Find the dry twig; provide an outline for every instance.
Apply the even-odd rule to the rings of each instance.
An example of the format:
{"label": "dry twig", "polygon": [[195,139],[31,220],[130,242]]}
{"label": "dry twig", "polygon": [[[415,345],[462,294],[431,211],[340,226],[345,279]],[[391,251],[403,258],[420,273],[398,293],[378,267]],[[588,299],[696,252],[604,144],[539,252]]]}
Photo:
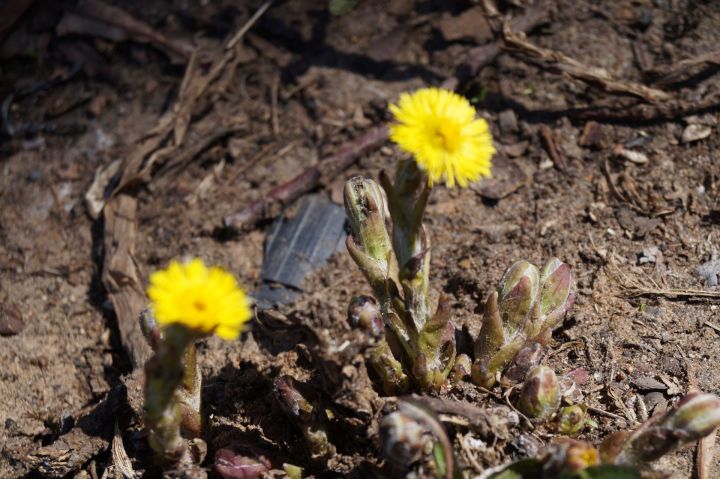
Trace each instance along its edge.
{"label": "dry twig", "polygon": [[653,73],[660,76],[651,83],[662,86],[670,85],[680,83],[693,75],[697,74],[707,67],[720,67],[720,50],[715,50],[696,57],[683,60],[663,69],[656,69]]}
{"label": "dry twig", "polygon": [[276,215],[281,207],[295,200],[303,194],[319,186],[323,181],[323,177],[330,179],[353,163],[359,156],[380,145],[388,139],[388,130],[384,125],[375,128],[354,140],[343,145],[334,155],[322,160],[316,165],[305,170],[288,182],[281,185],[272,190],[262,198],[252,203],[239,212],[226,216],[223,220],[225,227],[240,229],[254,224],[259,221]]}
{"label": "dry twig", "polygon": [[624,289],[627,295],[631,297],[646,296],[662,296],[677,299],[690,299],[695,298],[716,299],[720,300],[720,291],[712,291],[689,289],[675,289],[649,288],[641,286],[624,286]]}
{"label": "dry twig", "polygon": [[528,41],[523,33],[513,31],[511,25],[506,23],[503,27],[503,33],[506,48],[512,52],[520,54],[533,62],[545,67],[556,69],[572,77],[587,83],[600,86],[607,92],[632,95],[651,103],[668,100],[671,96],[663,91],[633,82],[615,79],[604,69],[585,65],[570,57],[560,52],[540,47]]}
{"label": "dry twig", "polygon": [[112,27],[117,27],[131,35],[137,41],[145,41],[159,45],[186,60],[190,58],[194,50],[193,46],[185,41],[171,38],[156,30],[146,23],[141,21],[119,8],[99,0],[81,0],[73,10],[71,14],[92,19]]}

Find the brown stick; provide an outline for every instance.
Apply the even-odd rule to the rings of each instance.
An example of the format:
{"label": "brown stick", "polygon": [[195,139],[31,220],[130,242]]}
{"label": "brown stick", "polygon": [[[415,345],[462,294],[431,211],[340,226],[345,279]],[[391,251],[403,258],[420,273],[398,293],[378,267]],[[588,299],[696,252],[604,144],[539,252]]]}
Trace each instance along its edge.
{"label": "brown stick", "polygon": [[698,73],[705,68],[715,66],[720,66],[720,50],[715,50],[696,57],[680,61],[668,67],[660,69],[660,68],[653,72],[661,76],[651,82],[657,85],[664,86],[679,83],[683,81],[690,76]]}
{"label": "brown stick", "polygon": [[280,185],[272,190],[265,196],[238,212],[225,217],[223,221],[225,227],[237,229],[252,225],[259,221],[275,216],[281,207],[295,200],[303,194],[322,184],[322,177],[331,178],[351,165],[358,157],[384,143],[387,139],[389,133],[387,127],[383,125],[372,129],[363,135],[345,144],[334,154],[302,172],[289,181]]}
{"label": "brown stick", "polygon": [[[443,82],[441,86],[444,88],[454,90],[462,83],[468,79],[474,77],[483,68],[495,60],[502,50],[503,40],[497,40],[487,44],[472,48],[467,55],[467,60],[458,67],[454,75]],[[548,15],[547,0],[537,0],[522,16],[509,20],[510,27],[513,31],[526,33],[536,28],[544,23],[548,20]]]}
{"label": "brown stick", "polygon": [[[277,215],[281,207],[293,201],[305,193],[319,186],[324,181],[330,179],[348,167],[361,155],[383,144],[388,139],[389,131],[385,125],[369,131],[364,135],[345,144],[332,156],[307,169],[289,181],[273,189],[262,198],[257,200],[238,212],[225,217],[222,222],[226,228],[238,229],[249,227],[261,220],[270,218]],[[441,88],[454,89],[463,81],[476,75],[480,69],[493,61],[501,52],[501,39],[470,50],[467,61],[457,69],[456,73],[441,84]],[[547,18],[546,0],[537,0],[522,16],[512,20],[510,24],[515,31],[526,32],[545,22]]]}
{"label": "brown stick", "polygon": [[76,10],[77,14],[103,22],[109,25],[116,26],[124,30],[140,41],[143,39],[161,45],[171,51],[185,59],[189,59],[193,52],[194,48],[192,45],[182,40],[170,38],[141,21],[119,8],[99,0],[81,0],[78,4]]}
{"label": "brown stick", "polygon": [[714,93],[697,102],[685,101],[678,99],[655,105],[635,103],[630,105],[607,105],[555,111],[544,111],[543,113],[550,116],[564,116],[580,120],[635,122],[647,122],[668,119],[675,119],[716,109],[720,107],[720,93]]}
{"label": "brown stick", "polygon": [[556,69],[584,82],[600,86],[608,92],[632,95],[651,103],[668,100],[671,96],[663,91],[633,82],[615,79],[604,69],[583,64],[561,52],[540,47],[528,41],[523,34],[512,30],[512,26],[505,24],[503,31],[506,47],[511,51],[517,52],[526,57],[531,61],[545,67]]}
{"label": "brown stick", "polygon": [[566,163],[565,159],[558,149],[553,136],[552,130],[548,126],[544,124],[540,126],[540,135],[544,145],[551,159],[558,170],[563,171],[566,169]]}

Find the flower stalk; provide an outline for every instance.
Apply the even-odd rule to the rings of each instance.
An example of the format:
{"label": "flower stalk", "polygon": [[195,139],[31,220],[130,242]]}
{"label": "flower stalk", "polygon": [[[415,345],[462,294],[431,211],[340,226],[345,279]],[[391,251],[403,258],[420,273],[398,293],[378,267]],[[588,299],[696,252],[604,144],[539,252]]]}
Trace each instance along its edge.
{"label": "flower stalk", "polygon": [[140,316],[141,327],[155,354],[145,363],[145,426],[148,431],[148,440],[165,470],[194,470],[201,478],[204,474],[197,466],[197,460],[185,438],[197,441],[202,429],[200,406],[201,376],[196,359],[195,340],[215,333],[226,339],[236,338],[251,315],[247,298],[230,274],[218,268],[207,268],[201,260],[196,259],[186,263],[172,262],[168,268],[151,274],[148,290],[152,308]]}
{"label": "flower stalk", "polygon": [[[182,369],[182,378],[174,392],[174,400],[177,404],[179,409],[181,433],[184,437],[190,439],[200,437],[202,430],[201,401],[202,377],[196,357],[196,351],[195,340],[187,342],[180,365]],[[153,351],[157,353],[158,347],[165,342],[165,335],[153,317],[151,310],[147,309],[141,313],[140,322],[143,333]],[[172,362],[172,359],[164,359],[164,361]],[[174,363],[170,367],[175,367]]]}
{"label": "flower stalk", "polygon": [[422,221],[433,186],[443,180],[450,189],[457,184],[464,188],[471,182],[490,175],[490,162],[495,151],[487,123],[482,119],[475,118],[476,112],[467,100],[453,92],[436,88],[425,88],[412,93],[402,94],[397,104],[389,106],[396,121],[390,128],[390,137],[401,149],[413,157],[399,161],[392,181],[383,171],[380,176],[381,187],[372,180],[358,177],[350,179],[345,185],[344,202],[351,229],[347,242],[348,251],[367,279],[379,304],[385,328],[385,344],[379,344],[371,360],[382,377],[386,393],[395,395],[405,383],[398,369],[399,365],[412,385],[422,389],[440,389],[452,370],[456,353],[453,323],[447,298],[441,297],[434,313],[430,301],[430,273],[431,241]]}
{"label": "flower stalk", "polygon": [[175,325],[169,327],[164,331],[163,338],[158,344],[154,355],[147,362],[145,366],[146,381],[145,388],[145,422],[149,430],[149,443],[165,465],[172,466],[179,464],[186,465],[193,464],[189,448],[180,433],[182,418],[180,403],[175,394],[183,379],[184,375],[183,359],[187,348],[195,339],[184,327]]}
{"label": "flower stalk", "polygon": [[[347,245],[349,252],[369,282],[378,301],[385,328],[385,338],[372,353],[373,365],[383,379],[384,387],[387,394],[397,394],[405,389],[404,375],[409,376],[414,384],[423,389],[441,387],[451,370],[455,355],[454,331],[447,298],[441,297],[435,314],[430,315],[429,294],[429,275],[430,253],[428,236],[422,225],[422,218],[429,191],[426,180],[413,162],[401,162],[394,185],[386,179],[385,191],[372,180],[358,177],[350,179],[346,184],[344,199],[352,234],[348,236]],[[392,238],[388,230],[392,223]]]}

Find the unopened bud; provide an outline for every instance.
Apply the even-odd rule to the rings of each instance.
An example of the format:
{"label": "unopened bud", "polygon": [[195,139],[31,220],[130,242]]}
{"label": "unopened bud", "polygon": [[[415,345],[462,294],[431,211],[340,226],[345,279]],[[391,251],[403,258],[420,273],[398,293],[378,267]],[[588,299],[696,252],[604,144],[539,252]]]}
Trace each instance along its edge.
{"label": "unopened bud", "polygon": [[360,329],[367,332],[373,336],[378,337],[382,335],[384,330],[384,325],[381,312],[379,306],[374,298],[369,296],[361,295],[362,296],[353,297],[348,308],[348,320],[352,327]]}
{"label": "unopened bud", "polygon": [[344,200],[346,212],[349,220],[353,236],[358,244],[366,254],[377,261],[387,261],[392,248],[386,225],[386,221],[389,216],[384,193],[380,186],[373,180],[361,177],[354,177],[346,182],[344,192]]}
{"label": "unopened bud", "polygon": [[425,455],[431,453],[434,443],[433,438],[425,426],[402,412],[396,411],[383,418],[380,423],[380,435],[383,452],[387,458],[400,466],[407,466],[418,461]]}
{"label": "unopened bud", "polygon": [[560,434],[571,436],[578,434],[588,422],[585,409],[579,405],[571,405],[561,409],[558,415],[558,430]]}
{"label": "unopened bud", "polygon": [[279,376],[274,380],[274,384],[273,392],[284,412],[289,416],[299,418],[303,423],[309,421],[314,408],[295,387],[292,377],[286,376]]}
{"label": "unopened bud", "polygon": [[459,354],[455,359],[455,363],[453,369],[452,376],[455,381],[460,381],[470,376],[471,374],[472,362],[470,358],[467,354]]}
{"label": "unopened bud", "polygon": [[558,381],[556,375],[552,369],[546,366],[538,366],[529,372],[521,390],[519,401],[517,406],[520,411],[527,416],[534,419],[541,420],[547,419],[556,411],[560,404],[560,394]]}
{"label": "unopened bud", "polygon": [[539,365],[545,353],[543,346],[537,342],[531,341],[521,348],[516,354],[502,379],[503,384],[508,385],[513,385],[523,380],[527,375],[529,371]]}
{"label": "unopened bud", "polygon": [[505,332],[511,335],[523,327],[525,320],[530,312],[538,296],[540,283],[539,272],[536,266],[526,261],[518,261],[508,269],[501,280],[499,290],[498,307]]}
{"label": "unopened bud", "polygon": [[[589,443],[568,438],[560,438],[546,448],[544,457],[546,477],[556,477],[567,474],[575,474],[589,467],[600,464],[600,455],[598,450]],[[549,472],[557,475],[547,475]]]}
{"label": "unopened bud", "polygon": [[574,295],[572,291],[573,283],[572,274],[569,265],[556,258],[552,258],[545,264],[540,275],[541,285],[540,313],[544,319],[544,323],[541,327],[545,330],[553,329],[562,319],[574,301]]}

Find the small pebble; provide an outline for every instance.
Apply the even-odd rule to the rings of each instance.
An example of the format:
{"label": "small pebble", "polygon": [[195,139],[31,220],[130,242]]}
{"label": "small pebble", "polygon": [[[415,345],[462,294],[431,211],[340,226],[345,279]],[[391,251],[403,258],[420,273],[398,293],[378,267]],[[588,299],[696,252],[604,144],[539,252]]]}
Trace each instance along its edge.
{"label": "small pebble", "polygon": [[501,132],[504,135],[515,133],[518,131],[518,127],[517,118],[513,110],[503,110],[498,116],[498,120]]}
{"label": "small pebble", "polygon": [[682,143],[689,143],[701,140],[709,137],[712,131],[711,127],[695,124],[690,124],[683,131],[681,139]]}
{"label": "small pebble", "polygon": [[20,333],[24,327],[24,322],[22,314],[20,310],[16,305],[9,304],[2,307],[0,311],[0,335],[15,335]]}

